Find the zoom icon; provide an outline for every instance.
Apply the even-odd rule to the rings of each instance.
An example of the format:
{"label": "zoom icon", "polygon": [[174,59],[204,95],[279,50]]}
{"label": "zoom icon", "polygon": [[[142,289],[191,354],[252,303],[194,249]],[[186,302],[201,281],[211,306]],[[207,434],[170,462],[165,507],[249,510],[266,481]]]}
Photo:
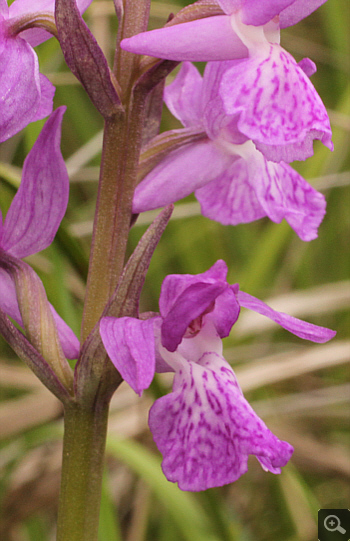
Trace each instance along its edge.
{"label": "zoom icon", "polygon": [[350,511],[347,509],[320,509],[318,513],[318,541],[350,541]]}

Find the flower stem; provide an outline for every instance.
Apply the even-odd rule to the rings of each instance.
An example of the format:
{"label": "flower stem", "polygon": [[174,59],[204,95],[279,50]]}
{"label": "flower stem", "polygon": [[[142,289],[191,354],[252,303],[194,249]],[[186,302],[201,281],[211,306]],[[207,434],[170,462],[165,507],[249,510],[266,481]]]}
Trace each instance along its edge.
{"label": "flower stem", "polygon": [[97,541],[102,480],[109,405],[109,400],[99,400],[89,407],[77,403],[66,405],[64,423],[65,427],[63,451],[62,473],[57,532],[57,541]]}
{"label": "flower stem", "polygon": [[[138,73],[140,57],[124,51],[117,47],[116,57],[121,61],[119,75],[124,112],[106,120],[105,127],[99,186],[96,208],[88,277],[82,325],[81,341],[84,341],[98,320],[116,286],[123,268],[132,212],[132,199],[137,177],[137,171],[144,124],[145,104],[148,92],[139,92],[137,96],[132,95],[132,88]],[[122,28],[119,33],[119,40],[127,35],[144,30],[147,26],[149,7],[149,0],[134,2],[126,2]]]}

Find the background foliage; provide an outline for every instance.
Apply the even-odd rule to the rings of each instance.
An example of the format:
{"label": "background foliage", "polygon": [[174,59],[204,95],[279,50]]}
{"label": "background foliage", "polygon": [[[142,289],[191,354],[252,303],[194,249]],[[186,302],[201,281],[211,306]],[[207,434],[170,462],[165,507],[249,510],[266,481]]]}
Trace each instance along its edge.
{"label": "background foliage", "polygon": [[[350,121],[349,62],[349,13],[347,0],[331,0],[295,27],[282,31],[282,45],[298,59],[308,55],[319,67],[312,80],[328,109],[332,125],[335,150],[332,154],[316,141],[314,156],[305,162],[294,164],[300,173],[327,196],[328,211],[315,242],[303,243],[285,223],[277,225],[266,219],[250,224],[227,228],[200,216],[198,205],[192,197],[178,203],[175,212],[152,261],[142,300],[142,310],[156,310],[161,283],[167,273],[200,273],[222,257],[230,268],[229,282],[239,282],[242,289],[265,300],[278,309],[337,330],[337,337],[324,347],[303,342],[257,315],[243,313],[225,344],[225,355],[235,368],[245,394],[259,414],[280,438],[288,440],[296,449],[292,460],[280,477],[265,473],[252,457],[249,472],[232,485],[196,494],[184,493],[164,478],[160,468],[160,458],[147,427],[147,411],[154,398],[167,391],[171,382],[165,374],[158,378],[140,400],[124,383],[112,401],[100,527],[100,541],[183,541],[310,541],[316,538],[318,508],[348,508],[350,467],[348,458],[350,385],[348,363],[350,355],[349,324],[350,287],[349,276],[349,137]],[[5,541],[49,541],[54,539],[62,434],[62,410],[60,405],[4,343],[0,346],[0,499],[2,510],[0,537]],[[63,151],[71,176],[71,196],[66,217],[52,246],[40,254],[27,258],[45,283],[49,299],[75,331],[79,332],[98,175],[102,122],[73,76],[68,72],[57,43],[53,39],[39,47],[40,68],[57,87],[55,105],[68,105],[63,128]],[[20,179],[20,168],[43,123],[39,121],[0,146],[0,201],[2,212],[6,212]],[[107,57],[111,60],[117,24],[112,1],[94,0],[85,17]],[[163,25],[171,11],[175,12],[188,1],[152,1],[151,29]],[[130,234],[131,251],[155,213],[144,213]],[[165,109],[162,125],[163,130],[179,126]]]}

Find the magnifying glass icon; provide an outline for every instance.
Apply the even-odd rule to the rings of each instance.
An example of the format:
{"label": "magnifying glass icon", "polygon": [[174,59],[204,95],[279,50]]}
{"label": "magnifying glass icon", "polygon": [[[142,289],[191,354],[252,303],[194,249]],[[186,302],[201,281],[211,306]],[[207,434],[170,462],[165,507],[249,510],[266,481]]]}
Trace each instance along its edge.
{"label": "magnifying glass icon", "polygon": [[341,523],[339,518],[335,515],[329,515],[325,518],[324,522],[324,526],[327,530],[331,532],[338,531],[342,534],[343,534],[347,533],[345,529],[341,527]]}

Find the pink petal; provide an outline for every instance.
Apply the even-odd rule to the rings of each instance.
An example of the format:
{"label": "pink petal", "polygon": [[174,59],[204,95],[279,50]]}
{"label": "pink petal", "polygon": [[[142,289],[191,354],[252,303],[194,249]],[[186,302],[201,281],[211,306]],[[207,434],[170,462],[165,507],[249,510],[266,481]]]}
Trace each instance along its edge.
{"label": "pink petal", "polygon": [[282,162],[278,164],[265,160],[262,154],[252,148],[252,152],[244,158],[238,157],[228,169],[216,179],[194,192],[201,205],[202,214],[225,225],[233,225],[250,222],[265,216],[279,224],[285,218],[302,240],[309,241],[317,238],[317,230],[325,214],[326,203],[324,196],[311,187],[299,174],[288,165]]}
{"label": "pink petal", "polygon": [[220,338],[223,338],[229,336],[231,330],[238,318],[240,313],[240,306],[236,298],[236,296],[231,285],[231,287],[227,289],[215,299],[215,307],[212,312],[209,313],[207,317],[213,321],[216,331]]}
{"label": "pink petal", "polygon": [[53,110],[53,99],[55,92],[55,88],[49,80],[43,75],[39,73],[40,86],[41,98],[39,107],[33,120],[39,120],[45,118],[51,114]]}
{"label": "pink petal", "polygon": [[214,284],[218,282],[226,283],[227,269],[226,263],[222,260],[218,260],[212,267],[203,273],[195,275],[187,274],[175,274],[166,276],[162,284],[160,297],[159,300],[159,306],[162,317],[165,318],[176,302],[186,289],[194,284],[201,283]]}
{"label": "pink petal", "polygon": [[230,68],[235,66],[241,60],[232,60],[234,61],[208,62],[204,72],[202,88],[202,96],[201,100],[202,106],[203,125],[207,134],[210,139],[214,140],[219,137],[225,139],[225,141],[235,144],[240,144],[248,139],[238,130],[237,125],[238,116],[234,117],[226,114],[223,105],[223,101],[220,95],[220,87],[222,78],[225,72]]}
{"label": "pink petal", "polygon": [[282,162],[278,164],[264,160],[261,167],[257,166],[254,177],[254,164],[250,160],[251,176],[256,188],[256,192],[260,203],[269,218],[278,223],[285,219],[296,232],[302,240],[309,241],[317,238],[317,234],[318,228],[325,214],[326,204],[324,196],[307,183],[297,172],[288,165]]}
{"label": "pink petal", "polygon": [[320,139],[328,148],[332,149],[330,124],[326,110],[319,96],[308,78],[303,71],[289,54],[277,45],[269,45],[269,53],[264,56],[253,56],[248,60],[242,61],[230,69],[224,74],[220,90],[226,112],[230,115],[241,114],[237,124],[240,131],[255,142],[258,149],[262,151],[267,159],[278,161],[292,161],[296,159],[304,159],[312,154],[312,139]]}
{"label": "pink petal", "polygon": [[80,344],[78,339],[70,327],[66,323],[59,315],[56,311],[52,305],[49,305],[57,328],[58,334],[62,348],[64,354],[67,359],[77,359],[79,355],[80,348]]}
{"label": "pink petal", "polygon": [[278,474],[281,467],[287,463],[292,453],[292,447],[287,443],[281,441],[269,431],[265,424],[257,416],[241,393],[232,369],[224,359],[214,353],[208,353],[203,355],[198,364],[191,362],[184,364],[175,375],[173,392],[157,400],[150,410],[149,423],[156,444],[163,456],[162,468],[168,480],[176,482],[182,490],[197,491],[230,483],[236,480],[247,471],[248,454],[255,454],[268,470]]}
{"label": "pink petal", "polygon": [[0,0],[0,21],[2,21],[8,19],[8,13],[9,9],[7,4],[7,0]]}
{"label": "pink petal", "polygon": [[161,342],[161,330],[162,318],[157,316],[153,318],[153,327],[155,343],[155,370],[157,373],[174,372],[173,368],[167,363],[160,353],[160,349],[162,349]]}
{"label": "pink petal", "polygon": [[178,74],[172,83],[165,88],[164,93],[164,100],[167,106],[173,115],[180,120],[185,127],[189,127],[201,125],[202,112],[201,110],[202,78],[197,69],[189,62],[184,62]]}
{"label": "pink petal", "polygon": [[196,189],[213,179],[223,171],[231,159],[222,152],[209,140],[204,140],[186,145],[179,149],[172,152],[162,160],[160,164],[153,169],[136,188],[133,201],[133,212],[138,213],[157,208],[167,205],[189,195]]}
{"label": "pink petal", "polygon": [[24,162],[21,185],[13,200],[5,220],[2,247],[12,255],[21,258],[40,251],[47,247],[53,240],[65,212],[68,203],[69,183],[68,175],[60,149],[61,125],[65,107],[59,107],[50,117],[44,126],[36,142]]}
{"label": "pink petal", "polygon": [[218,296],[224,292],[227,287],[226,283],[222,282],[212,283],[198,282],[190,285],[177,297],[164,319],[161,327],[162,345],[170,351],[174,352],[182,340],[188,327],[192,321],[201,316],[213,303]]}
{"label": "pink petal", "polygon": [[285,28],[293,25],[297,23],[301,20],[305,18],[327,1],[325,0],[295,0],[292,4],[284,9],[280,14],[280,28]]}
{"label": "pink petal", "polygon": [[[0,268],[0,308],[10,317],[22,327],[23,327],[23,323],[18,304],[16,290],[14,282],[9,274],[4,270]],[[50,306],[51,310],[54,317],[58,332],[58,334],[64,354],[68,359],[75,359],[78,357],[80,348],[79,341],[73,332],[55,310],[51,304]]]}
{"label": "pink petal", "polygon": [[303,58],[302,60],[298,62],[298,66],[302,69],[307,76],[307,77],[311,77],[317,70],[316,64],[310,59],[308,58]]}
{"label": "pink petal", "polygon": [[249,177],[248,165],[244,159],[237,156],[232,158],[233,163],[222,174],[212,181],[204,186],[196,190],[195,195],[201,205],[202,214],[225,225],[236,225],[242,223],[248,223],[263,217],[266,213],[257,198],[254,183]]}
{"label": "pink petal", "polygon": [[163,28],[141,33],[133,37],[122,40],[121,45],[123,49],[131,52],[179,61],[199,61],[226,60],[247,57],[248,53],[247,49],[232,29],[229,16],[222,15],[200,19]]}
{"label": "pink petal", "polygon": [[226,14],[230,15],[241,8],[245,1],[246,0],[217,0],[217,2]]}
{"label": "pink petal", "polygon": [[[9,8],[10,17],[16,17],[39,12],[54,12],[55,6],[55,0],[15,0]],[[81,13],[83,13],[91,3],[93,0],[76,0],[77,5]]]}
{"label": "pink petal", "polygon": [[30,45],[20,38],[5,38],[0,35],[0,142],[7,140],[36,118],[36,114],[39,108],[41,99],[39,71],[37,57]]}
{"label": "pink petal", "polygon": [[295,0],[245,0],[243,4],[241,18],[242,22],[247,25],[260,26],[265,25],[283,10],[295,2]]}
{"label": "pink petal", "polygon": [[0,308],[10,317],[15,321],[23,328],[23,323],[18,304],[16,292],[15,284],[10,275],[4,269],[0,268]]}
{"label": "pink petal", "polygon": [[335,336],[336,332],[329,329],[314,325],[288,315],[282,312],[277,312],[271,308],[262,301],[240,290],[237,294],[237,298],[240,305],[263,315],[271,319],[290,332],[301,338],[319,343],[323,343],[328,341]]}
{"label": "pink petal", "polygon": [[149,387],[154,375],[155,369],[155,345],[152,319],[144,320],[140,320],[128,317],[117,318],[107,317],[103,317],[100,323],[100,334],[104,345],[111,360],[123,378],[133,389],[137,394],[141,395],[143,390]]}
{"label": "pink petal", "polygon": [[217,0],[218,4],[222,7],[226,14],[231,14],[241,9],[242,22],[247,25],[261,26],[265,24],[278,15],[280,19],[280,27],[284,28],[295,24],[310,14],[323,4],[327,0]]}
{"label": "pink petal", "polygon": [[[53,13],[54,16],[55,0],[15,0],[9,8],[9,14],[10,18],[14,18],[39,12]],[[33,48],[53,36],[50,33],[38,28],[32,28],[21,33],[21,38],[25,39]],[[83,13],[91,3],[93,0],[77,0],[77,5],[81,13]]]}

